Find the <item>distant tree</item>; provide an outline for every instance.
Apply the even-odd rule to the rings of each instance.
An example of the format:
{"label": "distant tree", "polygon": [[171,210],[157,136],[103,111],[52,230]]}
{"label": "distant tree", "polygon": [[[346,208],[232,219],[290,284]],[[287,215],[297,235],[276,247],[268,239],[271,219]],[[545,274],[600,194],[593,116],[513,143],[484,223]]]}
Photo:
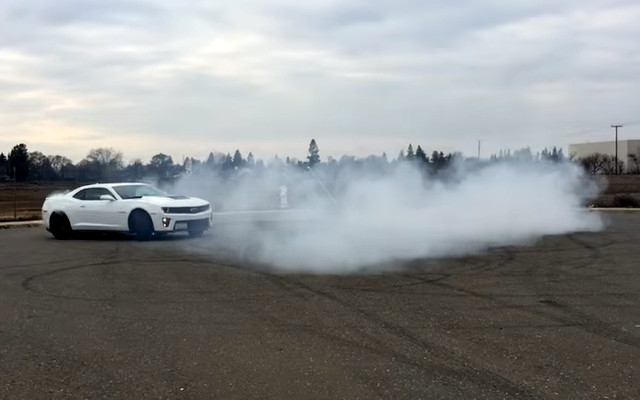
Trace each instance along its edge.
{"label": "distant tree", "polygon": [[440,160],[440,154],[437,152],[439,151],[434,150],[432,153],[430,161],[431,161],[431,163],[437,166],[439,166],[442,162],[441,158]]}
{"label": "distant tree", "polygon": [[436,171],[439,170],[446,168],[449,164],[452,158],[452,157],[451,153],[445,156],[443,152],[434,151],[432,154],[431,159],[430,161],[432,166]]}
{"label": "distant tree", "polygon": [[123,164],[122,157],[122,153],[112,148],[97,148],[91,150],[85,159],[87,169],[92,172],[90,173],[97,176],[93,179],[104,180],[111,180],[116,178],[117,174],[122,168]]}
{"label": "distant tree", "polygon": [[214,169],[215,167],[215,158],[213,152],[210,152],[207,159],[205,163],[208,168],[210,169]]}
{"label": "distant tree", "polygon": [[[276,154],[269,162],[268,164],[268,168],[273,169],[280,169],[286,166],[285,165],[285,164],[280,157]],[[286,164],[287,166],[290,161],[289,157],[287,157],[288,163]]]}
{"label": "distant tree", "polygon": [[0,178],[1,180],[4,175],[8,176],[8,160],[4,153],[0,153]]}
{"label": "distant tree", "polygon": [[528,147],[517,150],[514,151],[513,156],[516,160],[523,161],[532,161],[534,158],[530,148]]}
{"label": "distant tree", "polygon": [[191,157],[186,157],[183,162],[183,168],[186,174],[190,174],[193,172],[194,168],[193,161]]}
{"label": "distant tree", "polygon": [[548,160],[551,158],[551,154],[547,148],[546,147],[541,151],[540,155],[540,159],[543,160]]}
{"label": "distant tree", "polygon": [[58,155],[49,155],[48,158],[53,169],[58,179],[64,179],[64,176],[62,175],[63,169],[67,164],[73,164],[71,160],[64,156]]}
{"label": "distant tree", "polygon": [[233,159],[229,153],[227,153],[222,164],[222,169],[226,171],[229,170],[233,169],[234,167]]}
{"label": "distant tree", "polygon": [[95,181],[102,180],[102,173],[101,168],[99,164],[95,162],[91,162],[86,158],[78,163],[75,168],[76,176],[76,180],[85,181]]}
{"label": "distant tree", "polygon": [[426,154],[419,144],[418,146],[415,153],[415,158],[420,161],[426,163],[428,162],[428,159]]}
{"label": "distant tree", "polygon": [[232,160],[232,164],[234,168],[238,169],[244,166],[245,161],[242,156],[240,151],[237,149],[234,153]]}
{"label": "distant tree", "polygon": [[412,144],[409,144],[407,150],[406,157],[404,157],[408,160],[413,160],[415,156],[415,155]]}
{"label": "distant tree", "polygon": [[400,161],[404,161],[406,157],[405,158],[404,150],[400,150],[397,160]]}
{"label": "distant tree", "polygon": [[562,149],[554,146],[551,151],[546,148],[544,148],[540,154],[540,160],[546,161],[557,162],[561,162],[565,161],[565,158]]}
{"label": "distant tree", "polygon": [[615,169],[614,165],[610,156],[605,154],[596,153],[585,157],[580,160],[582,164],[587,170],[590,174],[594,175],[599,174],[607,174],[613,169]]}
{"label": "distant tree", "polygon": [[320,163],[319,148],[316,143],[315,139],[312,139],[309,145],[308,154],[309,152],[308,158],[307,156],[308,162],[308,166],[313,168],[316,164]]}
{"label": "distant tree", "polygon": [[356,159],[354,156],[342,155],[338,163],[341,167],[352,167],[357,164]]}
{"label": "distant tree", "polygon": [[[635,174],[639,174],[640,172],[640,154],[628,154],[629,163],[627,171],[629,173]],[[1,166],[0,168],[0,174],[1,172]]]}
{"label": "distant tree", "polygon": [[[197,173],[209,168],[207,166],[206,161],[202,161],[193,157],[186,157],[181,166],[174,165],[174,169],[180,168],[183,171],[188,174]],[[216,160],[222,160],[222,157],[219,158],[214,155]]]}
{"label": "distant tree", "polygon": [[160,179],[166,179],[172,177],[173,165],[174,164],[171,156],[161,153],[159,153],[153,156],[149,164],[149,171]]}
{"label": "distant tree", "polygon": [[66,180],[78,180],[78,174],[77,167],[69,160],[68,162],[61,167],[59,172],[58,175],[59,179]]}
{"label": "distant tree", "polygon": [[90,151],[86,158],[88,162],[92,163],[96,163],[100,165],[109,165],[118,168],[122,168],[122,153],[112,148],[98,148],[90,150]]}
{"label": "distant tree", "polygon": [[17,181],[26,181],[29,175],[29,153],[27,147],[23,142],[13,147],[11,151],[8,156],[8,160],[10,176],[13,179]]}
{"label": "distant tree", "polygon": [[[579,158],[579,162],[588,173],[593,175],[602,174],[614,174],[616,171],[615,165],[616,165],[614,157],[609,155],[599,153],[595,153],[580,159]],[[623,170],[624,163],[622,161],[618,161],[618,170]]]}
{"label": "distant tree", "polygon": [[144,175],[144,165],[140,159],[136,159],[128,165],[125,169],[125,174],[127,179],[133,181],[139,181],[143,179]]}
{"label": "distant tree", "polygon": [[254,155],[250,152],[247,157],[246,161],[246,165],[250,168],[254,168],[255,166],[255,160]]}
{"label": "distant tree", "polygon": [[29,180],[41,180],[48,181],[55,180],[56,174],[54,170],[51,165],[51,163],[47,156],[42,153],[38,151],[33,152],[29,153]]}

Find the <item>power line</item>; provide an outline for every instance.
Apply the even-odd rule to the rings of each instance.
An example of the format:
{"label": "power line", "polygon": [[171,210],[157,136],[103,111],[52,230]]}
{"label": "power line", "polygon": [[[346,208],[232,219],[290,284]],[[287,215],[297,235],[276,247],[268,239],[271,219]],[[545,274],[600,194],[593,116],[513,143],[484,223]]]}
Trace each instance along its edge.
{"label": "power line", "polygon": [[[579,136],[588,134],[596,132],[602,132],[607,128],[604,126],[600,127],[594,128],[587,128],[573,132],[562,134],[560,135],[567,137]],[[620,123],[620,125],[629,126],[631,126],[640,125],[640,120],[634,120],[630,121],[625,121]]]}

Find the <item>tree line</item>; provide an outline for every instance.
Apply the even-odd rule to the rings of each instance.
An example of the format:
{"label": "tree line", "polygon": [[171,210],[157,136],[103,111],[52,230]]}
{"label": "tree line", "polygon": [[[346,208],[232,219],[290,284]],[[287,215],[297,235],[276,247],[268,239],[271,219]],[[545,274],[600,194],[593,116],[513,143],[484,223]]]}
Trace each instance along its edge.
{"label": "tree line", "polygon": [[[322,167],[329,169],[336,169],[341,167],[382,169],[401,163],[413,163],[423,169],[427,174],[436,175],[447,169],[455,160],[463,160],[462,153],[446,153],[435,150],[428,155],[421,145],[409,144],[406,149],[401,150],[395,159],[389,161],[385,153],[379,156],[373,155],[363,158],[345,155],[338,159],[329,156],[323,163],[318,145],[313,138],[309,144],[307,158],[301,161],[291,157],[281,158],[276,156],[267,164],[262,160],[256,159],[250,151],[245,158],[240,150],[230,153],[210,152],[207,158],[203,160],[187,157],[177,164],[170,155],[159,153],[155,155],[146,163],[139,159],[134,160],[125,166],[123,159],[123,153],[112,148],[103,147],[90,150],[86,157],[76,164],[64,155],[46,155],[38,151],[29,151],[24,142],[14,146],[8,154],[0,153],[0,180],[31,181],[136,181],[150,178],[169,181],[186,174],[215,171],[221,174],[229,175],[239,170],[260,169],[283,166],[304,169]],[[554,162],[575,161],[563,154],[562,149],[554,147],[534,154],[528,147],[514,151],[504,150],[489,157],[488,163],[507,161],[549,161]],[[610,156],[594,155],[577,161],[590,173],[611,173],[615,169]]]}
{"label": "tree line", "polygon": [[[156,154],[146,164],[138,158],[125,165],[122,152],[109,147],[103,147],[90,150],[86,157],[75,164],[68,157],[61,155],[45,155],[39,151],[30,151],[24,142],[14,146],[8,154],[0,153],[0,180],[33,181],[114,181],[123,180],[134,181],[149,178],[164,180],[172,180],[185,174],[213,171],[223,174],[231,174],[238,170],[286,167],[306,169],[325,165],[329,168],[348,165],[352,167],[375,164],[390,164],[385,154],[358,159],[352,156],[343,156],[339,159],[328,157],[326,161],[322,162],[318,145],[313,138],[309,144],[308,155],[305,160],[298,160],[292,157],[281,158],[276,156],[267,163],[257,158],[250,152],[245,157],[239,149],[232,153],[210,152],[207,158],[202,160],[191,157],[187,157],[177,164],[171,156],[163,153]],[[402,150],[399,157],[394,162],[412,161],[419,162],[436,170],[445,168],[453,159],[453,155],[435,151],[429,158],[419,145],[414,154],[412,144],[409,144],[406,154]]]}

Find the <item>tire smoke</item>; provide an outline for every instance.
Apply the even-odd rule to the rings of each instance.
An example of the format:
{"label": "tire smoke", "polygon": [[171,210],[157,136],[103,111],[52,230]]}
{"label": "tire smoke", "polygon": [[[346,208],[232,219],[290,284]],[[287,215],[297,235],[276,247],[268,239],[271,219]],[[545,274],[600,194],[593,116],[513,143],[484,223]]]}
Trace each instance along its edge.
{"label": "tire smoke", "polygon": [[[210,200],[215,210],[213,232],[204,240],[216,241],[209,247],[213,257],[221,247],[238,258],[280,271],[315,273],[352,273],[387,269],[397,261],[461,255],[480,252],[494,246],[531,244],[543,236],[580,231],[597,231],[604,227],[599,215],[589,212],[585,206],[602,189],[574,163],[529,162],[471,163],[461,161],[432,178],[413,163],[399,163],[373,168],[360,166],[333,168],[329,165],[312,170],[281,166],[259,170],[234,171],[232,177],[199,173],[182,178],[173,190]],[[287,208],[283,209],[283,187],[285,188]]]}

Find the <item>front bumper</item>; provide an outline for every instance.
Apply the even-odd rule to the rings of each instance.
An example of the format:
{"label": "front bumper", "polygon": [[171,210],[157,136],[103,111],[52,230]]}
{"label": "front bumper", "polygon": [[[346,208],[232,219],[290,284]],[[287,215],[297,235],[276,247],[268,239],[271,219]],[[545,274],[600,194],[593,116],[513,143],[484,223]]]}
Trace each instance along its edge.
{"label": "front bumper", "polygon": [[157,232],[170,232],[194,230],[207,230],[211,225],[213,221],[213,213],[210,211],[194,214],[165,214],[157,215],[153,218],[154,230]]}

